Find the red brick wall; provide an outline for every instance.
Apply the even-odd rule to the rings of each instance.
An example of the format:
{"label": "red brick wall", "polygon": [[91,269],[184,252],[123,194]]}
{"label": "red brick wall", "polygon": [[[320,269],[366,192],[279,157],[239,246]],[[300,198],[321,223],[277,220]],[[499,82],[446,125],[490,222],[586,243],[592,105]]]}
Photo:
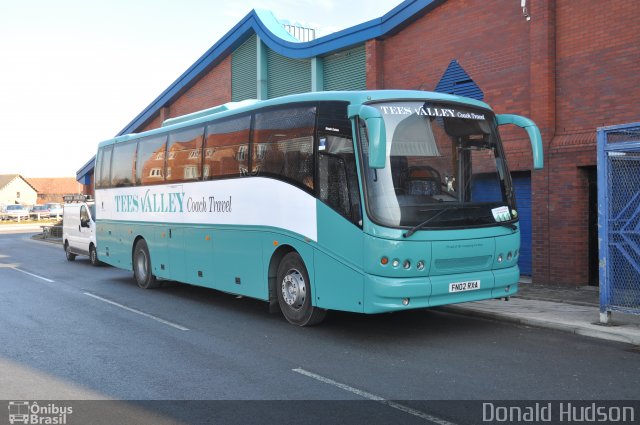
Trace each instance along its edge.
{"label": "red brick wall", "polygon": [[[546,152],[549,184],[548,197],[548,220],[546,227],[534,228],[534,239],[547,240],[538,254],[541,260],[535,264],[534,278],[542,282],[569,285],[585,284],[588,280],[588,181],[585,166],[596,166],[596,127],[640,121],[640,73],[636,70],[640,64],[640,32],[636,30],[640,25],[640,2],[633,0],[612,0],[605,2],[594,0],[568,1],[556,1],[555,10],[556,32],[555,96],[556,100],[556,134]],[[535,199],[539,205],[544,205],[547,193],[541,191]]]}
{"label": "red brick wall", "polygon": [[[545,169],[532,172],[533,210],[533,254],[534,282],[573,285],[586,284],[588,279],[588,185],[586,168],[596,165],[595,134],[598,126],[640,121],[640,42],[640,2],[633,0],[613,0],[605,2],[594,0],[539,0],[527,2],[532,19],[528,23],[522,15],[519,3],[496,0],[450,0],[386,40],[372,40],[367,43],[367,88],[434,90],[451,59],[457,59],[459,63],[484,92],[486,101],[498,113],[515,113],[531,117],[540,126],[545,148]],[[530,144],[521,130],[502,128],[502,133],[512,171],[531,169]]]}
{"label": "red brick wall", "polygon": [[589,130],[592,134],[596,127],[633,122],[640,120],[640,43],[640,3],[636,0],[588,0],[572,1],[566,0],[557,2],[557,96],[558,134]]}
{"label": "red brick wall", "polygon": [[206,73],[170,104],[165,105],[155,117],[143,127],[137,130],[137,132],[145,131],[160,127],[165,119],[172,118],[187,114],[220,105],[231,101],[231,57],[229,56]]}
{"label": "red brick wall", "polygon": [[173,118],[179,116],[220,105],[231,101],[231,56],[227,56],[223,61],[197,81],[197,82],[169,106],[169,117]]}

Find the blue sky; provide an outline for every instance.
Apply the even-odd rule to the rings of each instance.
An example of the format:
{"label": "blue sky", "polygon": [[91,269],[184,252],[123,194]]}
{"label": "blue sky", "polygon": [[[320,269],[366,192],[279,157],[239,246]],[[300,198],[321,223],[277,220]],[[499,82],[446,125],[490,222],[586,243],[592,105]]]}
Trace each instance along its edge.
{"label": "blue sky", "polygon": [[270,9],[277,18],[317,29],[319,37],[381,16],[399,4],[402,0],[354,1],[326,0],[238,0],[230,1],[208,0],[111,0],[102,2],[86,0],[33,0],[26,2],[0,0],[0,174],[19,173],[26,177],[48,177],[71,176],[94,154],[98,142],[114,136],[192,64],[252,9]]}

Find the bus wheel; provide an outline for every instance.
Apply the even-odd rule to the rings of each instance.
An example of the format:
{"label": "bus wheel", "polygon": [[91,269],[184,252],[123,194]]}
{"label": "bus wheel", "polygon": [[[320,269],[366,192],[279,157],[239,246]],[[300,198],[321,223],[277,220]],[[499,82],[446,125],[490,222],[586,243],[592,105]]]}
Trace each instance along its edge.
{"label": "bus wheel", "polygon": [[138,286],[144,289],[152,289],[159,286],[157,279],[152,273],[151,262],[146,240],[142,239],[135,244],[133,259],[133,269],[136,282]]}
{"label": "bus wheel", "polygon": [[68,241],[65,241],[64,249],[65,251],[66,259],[69,261],[74,261],[76,257],[76,254],[73,254],[70,250],[69,246]]}
{"label": "bus wheel", "polygon": [[278,267],[277,278],[277,287],[278,301],[280,308],[288,322],[295,325],[302,326],[308,326],[320,323],[326,317],[326,310],[320,309],[312,305],[312,296],[309,277],[307,270],[301,257],[297,252],[289,252],[281,261]]}
{"label": "bus wheel", "polygon": [[89,255],[90,261],[93,266],[98,266],[100,263],[97,256],[97,251],[94,245],[92,244],[91,243],[89,251]]}

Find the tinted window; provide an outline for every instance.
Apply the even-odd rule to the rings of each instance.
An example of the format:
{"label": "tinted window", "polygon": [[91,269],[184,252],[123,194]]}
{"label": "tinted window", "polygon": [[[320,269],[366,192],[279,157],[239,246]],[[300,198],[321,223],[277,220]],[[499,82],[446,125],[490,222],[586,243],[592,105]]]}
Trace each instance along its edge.
{"label": "tinted window", "polygon": [[111,157],[113,146],[109,146],[100,149],[97,156],[95,170],[95,182],[96,188],[108,188],[110,185],[110,173]]}
{"label": "tinted window", "polygon": [[137,185],[141,185],[160,183],[164,183],[164,173],[166,142],[166,135],[154,136],[142,139],[139,142],[137,158],[136,181]]}
{"label": "tinted window", "polygon": [[239,176],[247,174],[248,170],[248,147],[250,132],[251,117],[248,115],[242,117],[215,122],[207,126],[207,136],[204,151],[204,165],[203,172],[205,180],[218,177],[224,177]]}
{"label": "tinted window", "polygon": [[319,133],[319,149],[318,153],[319,165],[318,169],[319,197],[322,201],[353,222],[359,224],[361,217],[360,197],[356,165],[352,139],[333,135]]}
{"label": "tinted window", "polygon": [[313,190],[313,150],[316,108],[305,106],[301,107],[272,110],[256,114],[254,129],[253,146],[253,160],[252,164],[253,172],[257,175],[271,176],[291,181]]}
{"label": "tinted window", "polygon": [[114,145],[113,156],[111,171],[111,187],[120,187],[131,186],[134,184],[135,166],[135,160],[137,141],[122,143]]}
{"label": "tinted window", "polygon": [[170,134],[168,144],[166,162],[166,182],[172,182],[197,180],[201,177],[200,173],[202,161],[202,144],[204,127],[195,128],[177,131]]}

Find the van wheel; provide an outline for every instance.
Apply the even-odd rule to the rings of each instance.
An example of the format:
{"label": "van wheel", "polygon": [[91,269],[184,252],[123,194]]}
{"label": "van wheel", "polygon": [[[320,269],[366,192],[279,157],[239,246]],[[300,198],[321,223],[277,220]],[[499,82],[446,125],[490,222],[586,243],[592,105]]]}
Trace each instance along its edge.
{"label": "van wheel", "polygon": [[302,259],[297,252],[289,252],[282,260],[279,265],[277,275],[277,292],[279,305],[282,312],[288,322],[298,326],[311,326],[319,323],[326,317],[326,310],[320,309],[312,305],[312,295],[309,275]]}
{"label": "van wheel", "polygon": [[147,244],[145,240],[141,239],[136,244],[134,248],[133,261],[133,265],[134,277],[138,286],[144,289],[150,289],[157,288],[159,284],[156,278],[152,273],[152,270],[150,256]]}
{"label": "van wheel", "polygon": [[70,248],[67,240],[65,243],[64,248],[67,261],[74,261],[76,257],[76,254],[73,254],[70,250]]}
{"label": "van wheel", "polygon": [[91,243],[89,251],[89,255],[90,261],[93,266],[97,266],[100,265],[100,261],[98,259],[97,255],[97,251],[94,245],[92,244]]}

